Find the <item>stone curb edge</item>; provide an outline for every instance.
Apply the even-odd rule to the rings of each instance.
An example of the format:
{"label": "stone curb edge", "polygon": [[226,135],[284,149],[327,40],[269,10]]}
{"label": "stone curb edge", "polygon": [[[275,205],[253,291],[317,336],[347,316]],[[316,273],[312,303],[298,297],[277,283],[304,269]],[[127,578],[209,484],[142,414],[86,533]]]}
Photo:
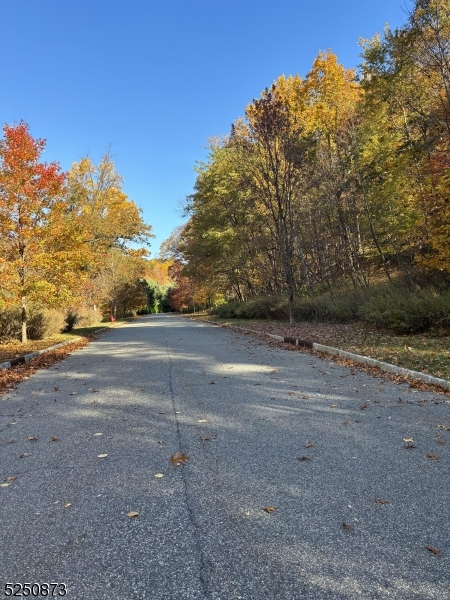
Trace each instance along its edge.
{"label": "stone curb edge", "polygon": [[[285,337],[231,325],[230,326],[236,329],[265,335],[282,342],[304,347],[310,348],[317,352],[328,354],[377,368],[385,372],[405,377],[410,380],[415,381],[419,381],[431,385],[435,385],[445,389],[450,389],[450,381],[432,376],[424,373],[400,367],[381,361],[336,348],[291,337]],[[221,324],[214,321],[204,320],[202,321],[220,326]]]}
{"label": "stone curb edge", "polygon": [[82,339],[81,336],[65,342],[60,343],[55,345],[23,356],[15,358],[10,361],[5,362],[0,365],[0,370],[8,369],[17,365],[26,363],[39,356],[50,351],[55,350],[59,348],[70,344],[74,342]]}
{"label": "stone curb edge", "polygon": [[[0,364],[0,370],[3,370],[11,368],[20,364],[24,364],[41,355],[54,350],[58,349],[62,347],[73,343],[82,339],[82,337],[76,337],[72,339],[41,350],[18,357]],[[104,331],[108,327],[104,327],[96,331]]]}

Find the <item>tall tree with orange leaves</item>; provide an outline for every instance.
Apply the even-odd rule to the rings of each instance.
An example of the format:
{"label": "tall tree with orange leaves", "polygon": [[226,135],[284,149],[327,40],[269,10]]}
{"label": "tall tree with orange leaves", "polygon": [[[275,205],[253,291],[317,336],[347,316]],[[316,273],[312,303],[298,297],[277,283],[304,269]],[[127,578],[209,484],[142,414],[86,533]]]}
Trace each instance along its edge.
{"label": "tall tree with orange leaves", "polygon": [[22,121],[17,125],[7,125],[3,127],[4,137],[0,142],[0,273],[1,279],[0,304],[20,307],[22,318],[22,341],[27,342],[27,307],[31,301],[44,305],[63,303],[71,296],[76,287],[77,271],[84,261],[81,230],[77,231],[76,220],[69,215],[63,196],[66,177],[56,162],[48,164],[39,161],[46,144],[45,140],[33,138],[26,123]]}

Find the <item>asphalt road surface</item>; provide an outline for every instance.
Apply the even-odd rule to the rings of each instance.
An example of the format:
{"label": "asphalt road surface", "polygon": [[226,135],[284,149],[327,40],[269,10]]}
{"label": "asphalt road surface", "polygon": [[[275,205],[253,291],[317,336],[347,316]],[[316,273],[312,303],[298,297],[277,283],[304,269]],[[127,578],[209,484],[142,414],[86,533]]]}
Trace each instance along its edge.
{"label": "asphalt road surface", "polygon": [[[174,315],[153,315],[110,331],[61,363],[36,373],[8,395],[0,398],[0,597],[8,597],[11,589],[24,598],[28,587],[5,588],[5,584],[62,584],[49,588],[55,597],[102,600],[207,600],[450,599],[450,430],[450,405],[447,398],[382,380],[311,355],[269,347],[254,338]],[[43,597],[46,587],[33,587],[34,597]],[[173,464],[170,456],[185,456]]]}

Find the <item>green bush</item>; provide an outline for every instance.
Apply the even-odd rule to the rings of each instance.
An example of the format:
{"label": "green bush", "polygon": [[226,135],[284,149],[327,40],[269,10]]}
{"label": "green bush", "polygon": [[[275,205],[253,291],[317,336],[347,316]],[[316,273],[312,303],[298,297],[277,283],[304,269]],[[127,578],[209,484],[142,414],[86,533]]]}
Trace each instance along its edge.
{"label": "green bush", "polygon": [[20,339],[21,329],[21,310],[17,308],[2,308],[0,311],[0,341],[5,342],[14,339]]}
{"label": "green bush", "polygon": [[221,304],[212,309],[211,313],[221,318],[229,319],[233,318],[250,319],[285,319],[288,315],[288,307],[286,298],[278,296],[270,296],[266,297],[258,297],[252,298],[245,302],[230,302],[225,304]]}
{"label": "green bush", "polygon": [[69,309],[65,317],[65,325],[63,331],[68,332],[73,330],[76,325],[78,328],[89,327],[95,325],[100,317],[94,310],[84,307],[75,308]]}
{"label": "green bush", "polygon": [[[294,313],[297,321],[348,322],[354,320],[362,320],[379,329],[388,329],[399,334],[406,334],[424,332],[433,329],[450,331],[450,290],[436,287],[420,288],[413,289],[403,281],[392,283],[378,284],[371,287],[357,290],[353,289],[342,290],[333,296],[328,292],[310,296],[296,296]],[[273,296],[274,297],[252,298],[245,302],[232,302],[218,306],[212,312],[221,318],[249,318],[286,320],[288,316],[287,301],[285,297]]]}
{"label": "green bush", "polygon": [[64,332],[68,332],[72,331],[76,324],[78,323],[79,319],[78,314],[69,310],[64,319],[65,325],[63,330]]}
{"label": "green bush", "polygon": [[431,290],[418,290],[414,292],[398,289],[387,293],[374,295],[361,306],[360,315],[362,319],[378,328],[387,328],[399,334],[419,333],[427,331],[433,328],[440,329],[450,329],[450,291],[440,294]]}

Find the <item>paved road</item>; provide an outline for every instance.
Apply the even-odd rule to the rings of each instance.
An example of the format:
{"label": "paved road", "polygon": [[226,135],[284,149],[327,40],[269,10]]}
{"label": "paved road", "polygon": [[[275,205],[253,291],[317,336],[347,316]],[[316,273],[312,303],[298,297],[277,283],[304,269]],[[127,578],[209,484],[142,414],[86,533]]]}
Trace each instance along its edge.
{"label": "paved road", "polygon": [[[69,599],[158,600],[437,599],[450,599],[450,433],[435,425],[450,425],[450,404],[441,397],[392,384],[308,355],[269,347],[252,338],[176,316],[158,314],[114,330],[48,370],[38,372],[8,396],[0,398],[0,482],[17,475],[8,487],[0,487],[0,599],[6,582],[65,582]],[[174,467],[170,459],[177,451],[189,455],[187,464]],[[426,549],[427,545],[440,551],[440,557]],[[416,447],[404,449],[408,437]],[[439,461],[428,458],[427,453],[440,456]],[[269,514],[262,508],[277,507]]]}

